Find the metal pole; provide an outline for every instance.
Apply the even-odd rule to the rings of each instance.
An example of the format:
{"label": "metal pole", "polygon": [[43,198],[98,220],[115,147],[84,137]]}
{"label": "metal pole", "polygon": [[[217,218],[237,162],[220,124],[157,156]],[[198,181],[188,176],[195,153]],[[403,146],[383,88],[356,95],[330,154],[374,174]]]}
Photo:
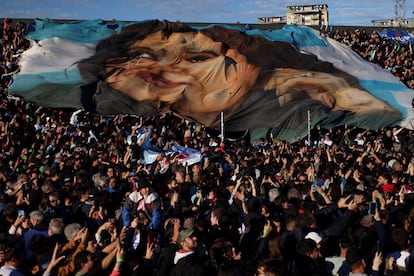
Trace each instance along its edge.
{"label": "metal pole", "polygon": [[308,119],[308,146],[311,146],[311,119],[310,110],[307,111]]}
{"label": "metal pole", "polygon": [[225,113],[221,112],[221,141],[224,142],[224,114]]}

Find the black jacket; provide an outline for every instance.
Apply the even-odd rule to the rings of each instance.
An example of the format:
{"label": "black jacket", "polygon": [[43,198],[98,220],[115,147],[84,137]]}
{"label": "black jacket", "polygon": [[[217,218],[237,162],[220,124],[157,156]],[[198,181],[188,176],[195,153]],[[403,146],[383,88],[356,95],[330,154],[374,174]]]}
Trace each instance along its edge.
{"label": "black jacket", "polygon": [[170,276],[208,276],[208,269],[207,265],[203,260],[198,258],[197,254],[193,253],[180,259],[173,267]]}

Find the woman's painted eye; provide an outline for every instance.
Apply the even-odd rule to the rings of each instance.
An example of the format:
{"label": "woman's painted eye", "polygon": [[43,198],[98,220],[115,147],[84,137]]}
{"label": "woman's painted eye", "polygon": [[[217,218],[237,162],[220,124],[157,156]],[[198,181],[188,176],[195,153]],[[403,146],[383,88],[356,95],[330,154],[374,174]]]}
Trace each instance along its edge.
{"label": "woman's painted eye", "polygon": [[209,57],[203,56],[194,56],[192,57],[188,59],[186,59],[190,62],[195,63],[204,61],[209,59]]}
{"label": "woman's painted eye", "polygon": [[149,59],[156,60],[156,58],[153,54],[146,52],[139,52],[132,54],[130,57],[130,59]]}
{"label": "woman's painted eye", "polygon": [[192,63],[196,63],[206,61],[213,58],[217,57],[218,55],[214,53],[206,52],[203,52],[199,53],[186,53],[184,57],[185,60]]}
{"label": "woman's painted eye", "polygon": [[155,58],[151,55],[147,53],[142,53],[137,57],[142,58],[154,59]]}

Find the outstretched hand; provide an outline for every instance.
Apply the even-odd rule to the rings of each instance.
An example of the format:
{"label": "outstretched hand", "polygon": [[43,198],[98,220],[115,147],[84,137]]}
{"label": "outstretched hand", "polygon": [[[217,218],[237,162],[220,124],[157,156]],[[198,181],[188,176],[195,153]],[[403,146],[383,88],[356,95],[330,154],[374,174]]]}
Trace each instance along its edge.
{"label": "outstretched hand", "polygon": [[372,268],[373,271],[379,271],[380,267],[380,265],[381,265],[383,261],[382,254],[380,251],[377,251],[375,254],[373,261]]}
{"label": "outstretched hand", "polygon": [[60,244],[56,243],[52,256],[52,257],[48,266],[46,270],[48,272],[49,272],[62,260],[66,258],[66,256],[63,256],[57,257],[57,252]]}
{"label": "outstretched hand", "polygon": [[348,206],[347,202],[351,197],[353,195],[348,195],[347,197],[343,198],[343,197],[339,199],[337,204],[338,206],[338,208],[347,208]]}

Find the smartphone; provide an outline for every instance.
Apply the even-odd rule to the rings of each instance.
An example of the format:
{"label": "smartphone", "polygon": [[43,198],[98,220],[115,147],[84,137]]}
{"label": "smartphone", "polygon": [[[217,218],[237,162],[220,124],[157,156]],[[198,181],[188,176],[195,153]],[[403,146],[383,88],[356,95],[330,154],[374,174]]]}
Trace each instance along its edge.
{"label": "smartphone", "polygon": [[313,182],[312,187],[315,192],[316,190],[317,184],[317,180],[316,175],[314,175],[313,180]]}
{"label": "smartphone", "polygon": [[369,215],[374,216],[376,212],[377,207],[377,203],[375,202],[370,202],[369,205],[368,211]]}
{"label": "smartphone", "polygon": [[18,217],[21,217],[26,218],[25,211],[23,210],[18,210]]}

